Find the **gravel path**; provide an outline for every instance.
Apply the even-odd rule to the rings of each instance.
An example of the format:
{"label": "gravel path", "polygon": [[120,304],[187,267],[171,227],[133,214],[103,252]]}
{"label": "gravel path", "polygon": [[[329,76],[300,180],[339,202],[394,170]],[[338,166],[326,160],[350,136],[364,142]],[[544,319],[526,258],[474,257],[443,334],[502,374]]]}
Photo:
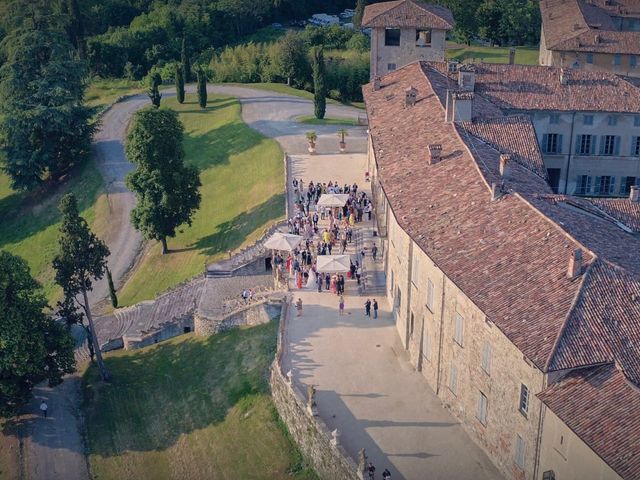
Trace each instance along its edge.
{"label": "gravel path", "polygon": [[[55,388],[37,387],[27,413],[21,417],[24,451],[25,471],[28,479],[51,479],[82,480],[90,478],[84,447],[79,405],[81,379],[75,374],[66,377],[64,383]],[[142,238],[129,222],[129,215],[135,204],[135,196],[125,187],[124,178],[133,166],[125,159],[123,142],[132,113],[150,103],[146,95],[137,95],[115,105],[103,115],[101,127],[94,140],[94,154],[105,181],[109,202],[109,231],[104,238],[111,251],[109,262],[115,284],[119,287],[122,279],[134,264],[142,245]],[[337,126],[319,126],[305,125],[295,121],[296,116],[313,114],[313,105],[311,101],[293,96],[242,87],[217,85],[209,87],[208,92],[239,97],[242,104],[242,118],[248,125],[269,137],[276,139],[287,153],[296,154],[305,153],[307,145],[304,133],[313,129],[318,135],[317,149],[319,153],[335,153],[338,149]],[[348,140],[348,151],[366,152],[366,133],[364,127],[351,128]],[[365,112],[349,107],[328,105],[327,116],[356,118]],[[109,294],[105,280],[96,283],[89,301],[95,306]],[[49,418],[43,419],[38,408],[43,397],[49,406]],[[162,94],[171,97],[175,91],[169,90]],[[188,86],[187,92],[195,92],[194,86]]]}

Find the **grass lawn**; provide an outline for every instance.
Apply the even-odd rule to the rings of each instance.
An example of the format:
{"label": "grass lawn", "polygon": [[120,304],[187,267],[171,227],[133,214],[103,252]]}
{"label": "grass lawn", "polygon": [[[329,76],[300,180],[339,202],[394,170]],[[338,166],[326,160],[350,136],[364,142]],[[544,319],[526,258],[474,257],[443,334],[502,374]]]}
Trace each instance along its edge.
{"label": "grass lawn", "polygon": [[246,243],[250,243],[259,237],[265,228],[284,214],[284,192],[283,152],[277,143],[250,128],[242,121],[239,101],[234,97],[211,96],[206,110],[199,109],[195,95],[189,95],[182,106],[173,98],[162,99],[163,107],[177,110],[185,127],[185,145],[186,160],[200,168],[202,201],[191,227],[183,226],[176,237],[168,239],[170,254],[161,255],[160,244],[154,243],[130,279],[118,294],[121,305],[128,305],[144,300],[204,271],[205,264]]}
{"label": "grass lawn", "polygon": [[91,367],[85,374],[85,408],[90,466],[93,478],[104,480],[129,478],[170,479],[315,479],[315,474],[303,466],[300,454],[280,422],[270,396],[267,382],[269,367],[275,353],[277,321],[257,327],[240,329],[204,338],[187,335],[141,350],[123,351],[107,356],[106,362],[114,380],[107,384],[99,384],[97,368]]}
{"label": "grass lawn", "polygon": [[53,269],[51,263],[57,249],[57,240],[60,217],[57,204],[64,193],[72,192],[76,195],[82,216],[93,226],[97,213],[108,207],[103,193],[103,180],[93,161],[89,162],[71,174],[69,179],[57,187],[47,192],[22,193],[14,192],[10,187],[9,179],[4,173],[0,173],[0,248],[22,257],[28,262],[32,273],[43,285],[46,296],[53,304],[61,295],[61,289],[55,285]]}
{"label": "grass lawn", "polygon": [[118,97],[133,93],[140,93],[145,90],[141,83],[142,82],[125,79],[104,79],[96,78],[90,82],[87,88],[85,99],[88,105],[100,108],[105,107],[114,102]]}
{"label": "grass lawn", "polygon": [[[447,59],[455,59],[461,61],[468,59],[475,62],[496,63],[508,63],[509,55],[509,47],[488,47],[475,45],[467,46],[456,44],[447,44],[446,55]],[[516,47],[516,54],[515,63],[525,65],[537,65],[539,50],[537,47]]]}
{"label": "grass lawn", "polygon": [[358,126],[358,121],[350,118],[332,118],[326,117],[322,119],[318,119],[314,116],[310,115],[308,116],[301,116],[297,118],[298,121],[305,124],[316,125],[335,125],[354,126]]}

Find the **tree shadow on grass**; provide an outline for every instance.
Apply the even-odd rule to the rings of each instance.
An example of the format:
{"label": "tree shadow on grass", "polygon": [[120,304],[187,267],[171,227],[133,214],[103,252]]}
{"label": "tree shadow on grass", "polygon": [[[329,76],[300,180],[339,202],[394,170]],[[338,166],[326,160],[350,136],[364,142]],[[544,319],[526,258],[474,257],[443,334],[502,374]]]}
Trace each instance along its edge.
{"label": "tree shadow on grass", "polygon": [[241,213],[231,220],[220,224],[215,233],[201,238],[192,245],[197,249],[202,250],[203,254],[210,257],[225,251],[234,249],[241,245],[245,239],[259,227],[267,223],[280,217],[284,214],[284,194],[278,194],[273,196],[261,204],[246,212]]}

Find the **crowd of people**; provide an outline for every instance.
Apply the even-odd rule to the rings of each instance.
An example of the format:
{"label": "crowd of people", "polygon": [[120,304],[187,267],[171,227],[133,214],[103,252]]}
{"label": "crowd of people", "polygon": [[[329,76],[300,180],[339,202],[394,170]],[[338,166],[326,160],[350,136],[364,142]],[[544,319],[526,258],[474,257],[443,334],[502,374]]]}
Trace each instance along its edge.
{"label": "crowd of people", "polygon": [[[370,221],[372,212],[372,204],[367,194],[359,189],[356,183],[342,186],[335,182],[324,183],[311,181],[306,185],[302,179],[294,178],[292,182],[294,197],[293,215],[288,221],[289,233],[304,236],[303,242],[287,256],[286,260],[278,254],[274,256],[273,265],[281,271],[286,269],[296,288],[313,288],[320,292],[325,290],[338,295],[343,295],[345,290],[345,276],[340,272],[319,272],[317,268],[317,258],[322,255],[345,254],[348,246],[354,242],[354,228],[356,224],[362,222],[365,217]],[[341,207],[326,207],[317,205],[322,194],[348,194],[345,204]],[[351,259],[349,269],[346,273],[347,277],[361,284],[362,268],[361,262],[365,254],[364,247],[359,253],[359,258]],[[322,221],[327,222],[322,230],[318,224]],[[371,249],[375,261],[376,245]]]}

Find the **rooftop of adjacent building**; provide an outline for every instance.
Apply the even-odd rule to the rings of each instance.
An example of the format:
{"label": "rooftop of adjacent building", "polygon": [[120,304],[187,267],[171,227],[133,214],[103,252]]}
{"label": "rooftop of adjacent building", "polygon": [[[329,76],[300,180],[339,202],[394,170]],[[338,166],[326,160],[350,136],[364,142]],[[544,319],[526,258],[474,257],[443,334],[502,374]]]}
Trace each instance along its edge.
{"label": "rooftop of adjacent building", "polygon": [[430,4],[417,0],[396,0],[392,1],[373,4],[365,7],[362,23],[363,27],[427,28],[449,30],[453,29],[455,24],[452,12],[445,7],[438,5]]}
{"label": "rooftop of adjacent building", "polygon": [[[547,49],[565,51],[578,51],[598,53],[640,54],[640,0],[542,0],[540,4],[545,44]],[[634,29],[629,27],[632,23],[638,26]]]}
{"label": "rooftop of adjacent building", "polygon": [[[461,88],[443,64],[413,63],[363,88],[380,184],[401,227],[486,316],[542,371],[557,371],[616,362],[627,382],[640,384],[640,246],[637,226],[640,221],[640,205],[628,200],[592,201],[553,194],[545,179],[544,168],[531,121],[525,116],[509,116],[509,109],[533,105],[554,108],[565,86],[558,80],[559,70],[546,67],[528,67],[528,85],[538,93],[541,104],[513,95],[513,79],[525,79],[523,67],[486,65],[476,66],[475,93],[462,99],[473,103],[473,117],[464,121],[447,121],[448,90]],[[580,95],[572,108],[593,110],[594,100]],[[614,86],[624,78],[600,75],[581,77],[583,83],[592,78],[609,80]],[[638,432],[631,429],[627,433],[637,438]],[[494,79],[498,71],[503,81]],[[640,396],[635,388],[628,391]]]}

